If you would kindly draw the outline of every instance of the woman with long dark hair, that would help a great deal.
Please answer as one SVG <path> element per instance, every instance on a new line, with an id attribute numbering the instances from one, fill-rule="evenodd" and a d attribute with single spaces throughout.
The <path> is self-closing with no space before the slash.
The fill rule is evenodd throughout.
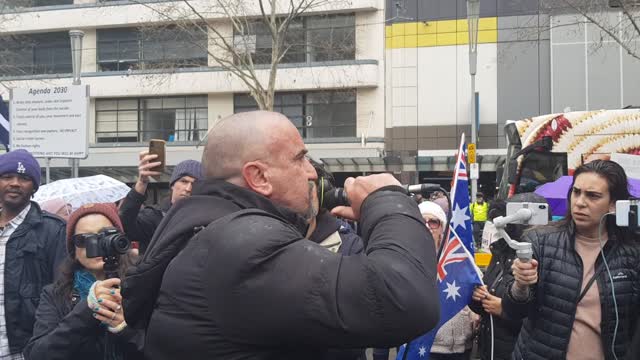
<path id="1" fill-rule="evenodd" d="M 596 160 L 576 168 L 568 196 L 569 208 L 564 220 L 545 227 L 534 228 L 525 233 L 524 238 L 532 243 L 533 259 L 527 263 L 516 259 L 512 266 L 514 278 L 503 297 L 503 311 L 511 318 L 521 318 L 526 317 L 512 356 L 515 359 L 619 359 L 629 359 L 628 349 L 636 329 L 640 299 L 640 244 L 632 239 L 628 231 L 615 225 L 615 201 L 629 199 L 629 194 L 626 174 L 621 166 L 612 161 Z"/>
<path id="2" fill-rule="evenodd" d="M 62 267 L 62 275 L 57 282 L 44 288 L 36 314 L 33 336 L 24 350 L 26 360 L 79 359 L 142 359 L 143 332 L 127 328 L 121 305 L 122 300 L 119 289 L 120 278 L 106 279 L 103 257 L 87 258 L 86 246 L 90 238 L 98 238 L 106 234 L 123 233 L 122 227 L 116 208 L 113 204 L 88 204 L 72 213 L 67 224 L 67 248 L 69 256 Z M 119 257 L 118 275 L 123 276 L 132 259 L 126 254 Z"/>

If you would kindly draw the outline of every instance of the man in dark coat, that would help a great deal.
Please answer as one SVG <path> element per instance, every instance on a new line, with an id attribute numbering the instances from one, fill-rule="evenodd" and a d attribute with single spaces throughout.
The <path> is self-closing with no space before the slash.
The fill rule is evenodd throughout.
<path id="1" fill-rule="evenodd" d="M 29 201 L 40 185 L 41 170 L 37 160 L 26 150 L 16 150 L 0 156 L 0 204 L 2 208 L 0 212 L 0 305 L 0 359 L 22 359 L 21 352 L 32 335 L 36 309 L 38 305 L 41 290 L 46 285 L 53 282 L 56 272 L 65 256 L 65 222 L 58 217 L 41 210 L 37 203 Z"/>
<path id="2" fill-rule="evenodd" d="M 308 218 L 316 215 L 312 202 L 316 173 L 306 157 L 307 150 L 295 126 L 281 114 L 258 111 L 236 114 L 222 120 L 210 131 L 203 157 L 204 180 L 199 183 L 193 196 L 175 205 L 165 217 L 141 262 L 129 273 L 123 284 L 124 311 L 129 325 L 145 324 L 145 312 L 151 312 L 144 355 L 151 359 L 322 359 L 329 348 L 363 348 L 371 346 L 396 346 L 430 330 L 438 323 L 439 311 L 435 274 L 435 249 L 416 204 L 389 173 L 346 180 L 345 185 L 352 207 L 333 209 L 337 216 L 360 220 L 366 254 L 346 256 L 332 252 L 305 238 Z"/>
<path id="3" fill-rule="evenodd" d="M 124 199 L 119 212 L 127 236 L 130 240 L 139 242 L 139 250 L 141 254 L 145 251 L 155 231 L 170 207 L 178 201 L 191 195 L 194 182 L 201 178 L 201 163 L 194 160 L 186 160 L 178 163 L 175 167 L 170 180 L 171 197 L 158 207 L 144 205 L 146 198 L 146 192 L 150 177 L 159 176 L 163 173 L 152 170 L 161 163 L 152 161 L 158 157 L 154 154 L 148 154 L 148 150 L 140 153 L 139 173 L 137 182 Z"/>

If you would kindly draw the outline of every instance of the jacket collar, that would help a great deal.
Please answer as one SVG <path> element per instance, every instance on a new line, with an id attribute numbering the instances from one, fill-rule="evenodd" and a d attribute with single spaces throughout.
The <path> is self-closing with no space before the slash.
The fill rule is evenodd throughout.
<path id="1" fill-rule="evenodd" d="M 328 237 L 334 233 L 340 230 L 340 224 L 334 216 L 333 216 L 327 211 L 320 210 L 320 212 L 316 218 L 316 228 L 308 239 L 314 242 L 320 243 Z"/>
<path id="2" fill-rule="evenodd" d="M 230 201 L 242 209 L 247 209 L 254 208 L 259 209 L 281 218 L 295 227 L 300 233 L 304 235 L 308 227 L 308 223 L 304 218 L 293 211 L 284 207 L 275 204 L 269 199 L 248 189 L 240 187 L 223 180 L 203 180 L 196 183 L 193 192 L 193 196 L 197 196 L 201 195 L 219 197 Z"/>
<path id="3" fill-rule="evenodd" d="M 41 223 L 43 219 L 42 211 L 37 202 L 31 201 L 31 207 L 25 218 L 12 235 L 12 237 L 20 235 L 25 232 Z"/>

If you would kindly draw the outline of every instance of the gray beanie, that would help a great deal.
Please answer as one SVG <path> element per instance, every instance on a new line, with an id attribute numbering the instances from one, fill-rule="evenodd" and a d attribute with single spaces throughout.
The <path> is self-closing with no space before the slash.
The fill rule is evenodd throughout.
<path id="1" fill-rule="evenodd" d="M 181 162 L 176 165 L 171 176 L 170 183 L 170 187 L 177 181 L 184 176 L 189 176 L 199 180 L 202 178 L 202 170 L 201 163 L 197 161 L 193 160 L 186 160 Z"/>

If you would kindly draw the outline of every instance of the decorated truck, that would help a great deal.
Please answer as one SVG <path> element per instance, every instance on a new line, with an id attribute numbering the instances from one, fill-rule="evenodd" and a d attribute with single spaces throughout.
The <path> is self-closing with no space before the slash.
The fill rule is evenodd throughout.
<path id="1" fill-rule="evenodd" d="M 507 157 L 498 180 L 498 198 L 505 199 L 514 194 L 533 191 L 542 184 L 554 181 L 565 175 L 572 175 L 574 169 L 584 163 L 597 158 L 607 159 L 620 154 L 640 155 L 640 108 L 630 108 L 628 109 L 572 112 L 539 116 L 508 123 L 505 127 L 508 143 Z"/>

